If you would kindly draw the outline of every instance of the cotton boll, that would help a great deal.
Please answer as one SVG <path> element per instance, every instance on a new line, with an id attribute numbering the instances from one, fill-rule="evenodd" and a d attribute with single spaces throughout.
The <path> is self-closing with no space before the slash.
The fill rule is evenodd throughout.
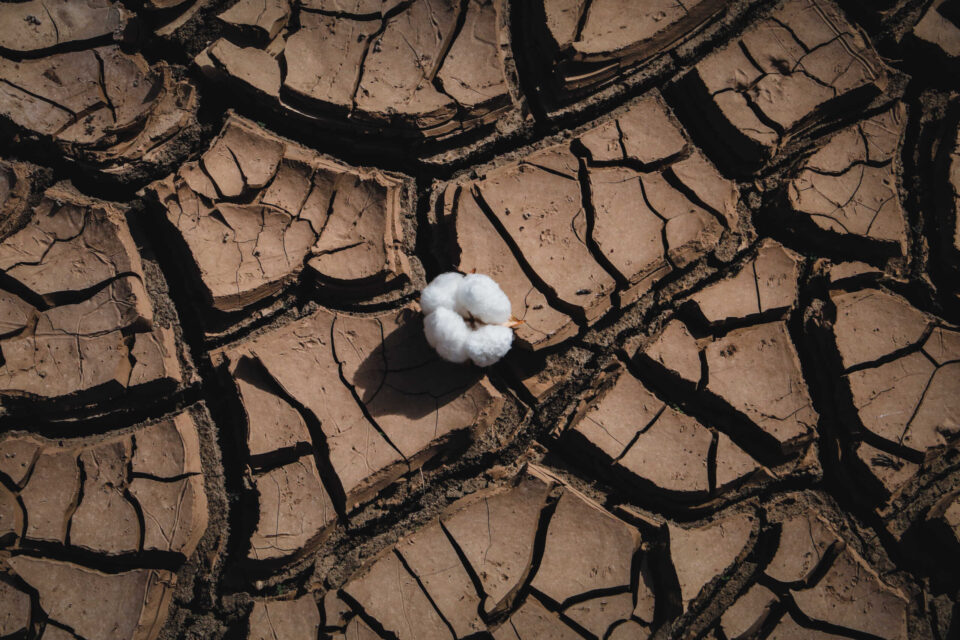
<path id="1" fill-rule="evenodd" d="M 466 342 L 465 349 L 466 354 L 477 366 L 484 367 L 491 366 L 505 356 L 511 347 L 514 335 L 510 328 L 500 325 L 482 325 L 470 332 Z"/>
<path id="2" fill-rule="evenodd" d="M 487 324 L 502 324 L 508 322 L 511 316 L 512 307 L 509 299 L 496 282 L 488 276 L 481 274 L 469 274 L 463 278 L 456 292 L 456 305 L 454 309 L 463 316 L 471 316 Z"/>
<path id="3" fill-rule="evenodd" d="M 448 272 L 439 275 L 430 282 L 421 293 L 420 302 L 423 313 L 427 316 L 440 308 L 454 310 L 457 290 L 464 278 L 462 274 L 454 272 Z"/>
<path id="4" fill-rule="evenodd" d="M 464 363 L 468 358 L 466 351 L 466 343 L 471 331 L 463 317 L 449 309 L 441 307 L 424 317 L 424 330 L 427 341 L 444 360 L 456 363 Z"/>

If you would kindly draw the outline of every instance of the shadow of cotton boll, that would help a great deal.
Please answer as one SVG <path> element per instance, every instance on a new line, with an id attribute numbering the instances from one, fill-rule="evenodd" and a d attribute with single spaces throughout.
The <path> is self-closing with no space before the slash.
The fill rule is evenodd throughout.
<path id="1" fill-rule="evenodd" d="M 422 315 L 405 308 L 393 316 L 382 316 L 372 323 L 369 318 L 338 316 L 333 328 L 334 350 L 344 378 L 352 383 L 360 399 L 375 420 L 390 414 L 417 420 L 444 408 L 451 403 L 473 403 L 462 394 L 482 377 L 482 372 L 473 366 L 450 363 L 440 358 L 426 341 Z M 364 345 L 379 345 L 372 349 L 364 349 Z"/>

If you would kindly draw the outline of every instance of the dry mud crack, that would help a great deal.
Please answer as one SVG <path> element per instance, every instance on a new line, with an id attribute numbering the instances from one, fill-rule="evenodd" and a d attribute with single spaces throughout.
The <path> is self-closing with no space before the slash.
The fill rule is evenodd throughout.
<path id="1" fill-rule="evenodd" d="M 63 640 L 210 638 L 262 640 L 372 640 L 475 639 L 944 640 L 960 637 L 960 127 L 960 1 L 925 0 L 0 0 L 0 638 Z M 426 342 L 417 297 L 430 278 L 449 270 L 486 273 L 499 281 L 520 320 L 512 352 L 487 370 L 441 361 Z"/>

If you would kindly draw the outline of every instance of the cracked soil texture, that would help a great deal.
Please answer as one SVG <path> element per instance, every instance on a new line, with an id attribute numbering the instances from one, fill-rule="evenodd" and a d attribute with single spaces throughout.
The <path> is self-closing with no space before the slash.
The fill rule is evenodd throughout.
<path id="1" fill-rule="evenodd" d="M 0 0 L 0 639 L 53 640 L 460 640 L 895 640 L 960 639 L 960 0 Z M 431 278 L 449 270 L 494 276 L 521 320 L 512 352 L 487 369 L 441 361 L 425 341 L 417 296 Z"/>

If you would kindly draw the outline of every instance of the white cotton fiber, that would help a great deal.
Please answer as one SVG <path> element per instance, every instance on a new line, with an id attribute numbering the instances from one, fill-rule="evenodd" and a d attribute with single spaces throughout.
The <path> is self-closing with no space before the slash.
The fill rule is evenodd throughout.
<path id="1" fill-rule="evenodd" d="M 511 302 L 496 282 L 488 276 L 480 274 L 462 275 L 453 271 L 439 275 L 425 287 L 420 298 L 421 307 L 424 314 L 424 329 L 427 341 L 440 357 L 450 362 L 461 363 L 471 360 L 479 367 L 491 366 L 505 356 L 512 346 L 513 336 L 512 325 L 506 326 L 511 320 Z"/>
<path id="2" fill-rule="evenodd" d="M 465 351 L 467 357 L 480 367 L 485 367 L 493 365 L 507 354 L 511 347 L 513 339 L 513 330 L 503 325 L 482 325 L 468 333 Z"/>
<path id="3" fill-rule="evenodd" d="M 494 325 L 509 322 L 511 315 L 511 304 L 509 299 L 496 282 L 488 276 L 481 274 L 470 274 L 465 276 L 456 291 L 456 305 L 454 309 L 462 316 L 475 318 L 486 324 Z"/>
<path id="4" fill-rule="evenodd" d="M 421 293 L 420 302 L 423 313 L 428 316 L 441 307 L 454 311 L 458 288 L 464 279 L 462 274 L 454 272 L 448 272 L 439 275 L 430 282 Z"/>
<path id="5" fill-rule="evenodd" d="M 450 362 L 459 363 L 465 362 L 468 358 L 466 351 L 466 343 L 471 331 L 463 317 L 448 308 L 441 307 L 424 317 L 424 328 L 427 341 L 442 358 Z"/>

